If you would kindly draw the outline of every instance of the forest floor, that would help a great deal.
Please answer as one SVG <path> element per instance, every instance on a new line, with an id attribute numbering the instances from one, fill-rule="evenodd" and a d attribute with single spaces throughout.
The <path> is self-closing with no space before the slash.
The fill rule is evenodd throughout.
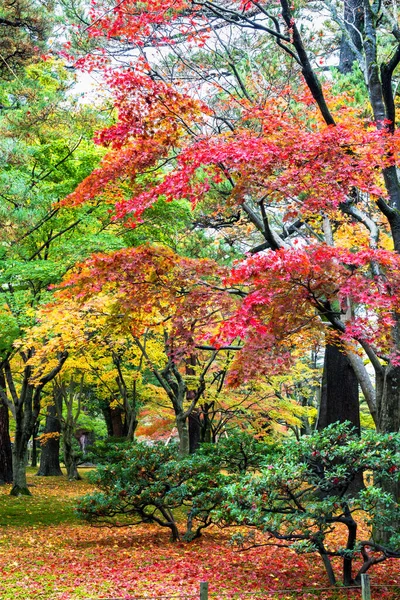
<path id="1" fill-rule="evenodd" d="M 257 548 L 244 552 L 236 552 L 229 544 L 231 532 L 216 529 L 205 532 L 202 538 L 189 544 L 170 542 L 168 532 L 150 525 L 132 528 L 106 529 L 93 528 L 77 520 L 74 514 L 75 499 L 92 489 L 87 481 L 69 482 L 64 478 L 35 477 L 30 469 L 29 482 L 33 496 L 17 498 L 8 496 L 9 486 L 0 486 L 0 600 L 41 599 L 66 600 L 80 598 L 95 600 L 102 598 L 114 599 L 170 597 L 185 600 L 198 598 L 200 581 L 209 581 L 210 600 L 222 599 L 265 600 L 294 598 L 324 600 L 360 598 L 359 590 L 331 592 L 319 558 L 315 555 L 297 555 L 291 550 L 268 547 Z M 372 599 L 400 600 L 400 561 L 388 561 L 371 569 Z M 271 590 L 297 590 L 291 593 L 270 594 Z"/>

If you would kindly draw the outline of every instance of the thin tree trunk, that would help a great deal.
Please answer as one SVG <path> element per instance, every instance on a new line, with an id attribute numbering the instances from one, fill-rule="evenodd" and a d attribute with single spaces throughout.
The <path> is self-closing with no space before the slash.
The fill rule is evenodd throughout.
<path id="1" fill-rule="evenodd" d="M 74 434 L 74 427 L 67 424 L 63 428 L 63 440 L 64 462 L 67 471 L 67 475 L 69 480 L 80 480 L 81 478 L 78 472 L 77 465 L 77 458 L 75 450 L 73 446 Z"/>
<path id="2" fill-rule="evenodd" d="M 32 446 L 31 463 L 31 467 L 33 468 L 37 467 L 38 452 L 37 445 L 37 438 L 39 427 L 39 422 L 36 422 L 34 430 L 31 438 Z"/>

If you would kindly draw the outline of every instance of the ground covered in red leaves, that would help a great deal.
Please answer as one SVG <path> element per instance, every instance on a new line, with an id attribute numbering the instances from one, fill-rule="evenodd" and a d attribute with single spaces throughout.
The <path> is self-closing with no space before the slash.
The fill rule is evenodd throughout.
<path id="1" fill-rule="evenodd" d="M 229 544 L 230 532 L 215 530 L 205 533 L 201 539 L 191 543 L 170 544 L 168 532 L 152 526 L 115 529 L 94 529 L 75 520 L 73 514 L 74 499 L 88 490 L 88 484 L 84 482 L 68 483 L 64 478 L 31 478 L 33 498 L 12 498 L 6 495 L 10 489 L 4 486 L 0 490 L 0 596 L 2 600 L 29 599 L 67 599 L 127 598 L 171 596 L 175 598 L 198 597 L 200 581 L 209 581 L 210 598 L 311 598 L 325 599 L 342 598 L 360 598 L 359 590 L 351 590 L 339 594 L 328 589 L 329 585 L 318 556 L 299 556 L 289 550 L 268 547 L 258 548 L 245 552 L 237 552 Z M 400 585 L 400 561 L 388 561 L 371 570 L 372 599 L 400 599 Z M 274 590 L 296 590 L 295 592 L 283 591 L 277 595 L 269 593 Z"/>

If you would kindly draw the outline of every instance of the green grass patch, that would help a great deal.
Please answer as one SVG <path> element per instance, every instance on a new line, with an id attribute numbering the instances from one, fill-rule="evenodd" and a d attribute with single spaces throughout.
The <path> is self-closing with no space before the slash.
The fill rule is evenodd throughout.
<path id="1" fill-rule="evenodd" d="M 36 469 L 29 468 L 27 472 L 28 478 L 28 486 L 33 496 L 14 497 L 9 495 L 11 486 L 0 486 L 0 527 L 25 527 L 29 526 L 36 527 L 69 523 L 73 524 L 78 522 L 74 509 L 77 497 L 86 493 L 92 488 L 87 482 L 85 469 L 79 474 L 83 477 L 82 481 L 68 481 L 66 477 L 35 477 Z"/>

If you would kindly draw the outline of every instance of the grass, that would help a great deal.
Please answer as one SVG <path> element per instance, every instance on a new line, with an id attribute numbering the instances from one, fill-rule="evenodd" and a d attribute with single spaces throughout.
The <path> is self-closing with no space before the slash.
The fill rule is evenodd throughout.
<path id="1" fill-rule="evenodd" d="M 78 521 L 74 513 L 74 508 L 77 496 L 87 493 L 91 488 L 87 481 L 87 469 L 79 470 L 83 481 L 69 481 L 64 477 L 35 477 L 37 469 L 29 468 L 27 470 L 29 488 L 33 496 L 19 497 L 8 496 L 10 486 L 3 486 L 0 490 L 1 505 L 0 512 L 0 527 L 6 527 L 10 525 L 23 528 L 31 526 L 36 527 L 56 525 L 67 523 L 74 523 Z"/>

